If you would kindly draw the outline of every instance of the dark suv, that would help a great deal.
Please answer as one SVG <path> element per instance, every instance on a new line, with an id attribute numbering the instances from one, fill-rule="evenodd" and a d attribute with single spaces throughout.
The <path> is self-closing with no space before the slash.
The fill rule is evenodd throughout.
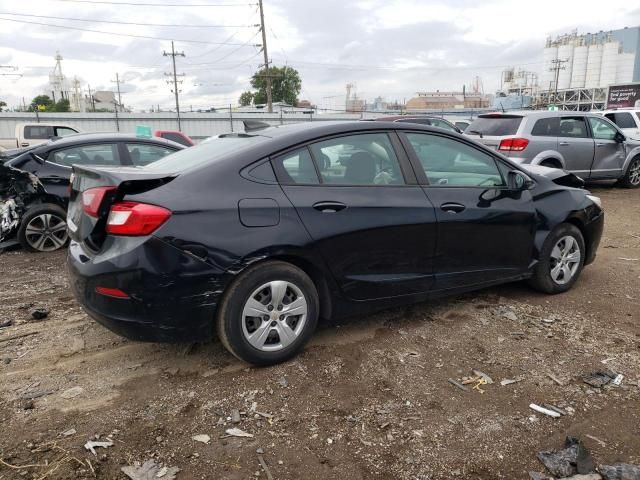
<path id="1" fill-rule="evenodd" d="M 634 188 L 640 186 L 640 141 L 627 138 L 615 124 L 598 114 L 581 112 L 522 111 L 518 112 L 483 114 L 473 121 L 465 131 L 465 135 L 501 152 L 516 162 L 565 169 L 585 179 L 616 179 L 625 187 Z"/>

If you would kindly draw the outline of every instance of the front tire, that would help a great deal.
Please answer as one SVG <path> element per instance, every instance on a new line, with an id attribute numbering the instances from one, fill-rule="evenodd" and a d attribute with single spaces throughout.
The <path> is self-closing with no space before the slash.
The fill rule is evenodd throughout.
<path id="1" fill-rule="evenodd" d="M 239 359 L 257 365 L 270 365 L 282 362 L 294 356 L 307 342 L 315 330 L 318 321 L 319 311 L 318 293 L 313 282 L 302 270 L 291 264 L 279 261 L 269 261 L 250 268 L 233 281 L 224 296 L 217 317 L 217 334 L 226 349 Z"/>
<path id="2" fill-rule="evenodd" d="M 579 229 L 572 224 L 564 223 L 559 226 L 548 235 L 540 254 L 540 259 L 530 280 L 530 284 L 536 289 L 545 293 L 552 294 L 561 293 L 570 290 L 577 280 L 583 268 L 586 252 L 584 239 Z"/>
<path id="3" fill-rule="evenodd" d="M 619 180 L 619 185 L 625 188 L 636 188 L 640 187 L 640 156 L 635 156 L 630 162 L 628 166 L 624 176 Z"/>
<path id="4" fill-rule="evenodd" d="M 69 239 L 67 230 L 65 210 L 59 206 L 54 204 L 33 205 L 22 218 L 17 234 L 17 238 L 24 249 L 33 252 L 51 252 L 62 248 L 67 244 Z"/>

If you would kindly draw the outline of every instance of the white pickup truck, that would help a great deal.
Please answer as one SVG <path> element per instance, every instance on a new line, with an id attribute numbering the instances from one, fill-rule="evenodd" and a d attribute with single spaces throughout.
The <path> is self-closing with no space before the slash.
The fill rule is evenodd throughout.
<path id="1" fill-rule="evenodd" d="M 53 137 L 60 137 L 72 134 L 79 133 L 76 128 L 64 124 L 42 123 L 21 123 L 16 125 L 14 138 L 4 139 L 0 139 L 0 151 L 28 147 L 44 143 Z"/>

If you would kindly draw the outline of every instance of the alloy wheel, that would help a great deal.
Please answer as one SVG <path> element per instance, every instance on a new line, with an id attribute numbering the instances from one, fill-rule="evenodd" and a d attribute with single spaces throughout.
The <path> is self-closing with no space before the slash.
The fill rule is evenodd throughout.
<path id="1" fill-rule="evenodd" d="M 563 237 L 559 240 L 551 251 L 550 274 L 553 281 L 559 285 L 563 285 L 569 282 L 574 276 L 579 268 L 581 257 L 581 253 L 579 243 L 573 236 L 568 235 Z"/>
<path id="2" fill-rule="evenodd" d="M 634 186 L 640 185 L 640 159 L 635 159 L 632 163 L 629 168 L 629 183 Z"/>
<path id="3" fill-rule="evenodd" d="M 256 349 L 270 352 L 282 350 L 292 344 L 299 336 L 303 330 L 307 320 L 308 304 L 302 292 L 295 284 L 287 281 L 276 280 L 267 283 L 256 289 L 245 303 L 242 314 L 242 329 L 246 340 Z"/>
<path id="4" fill-rule="evenodd" d="M 27 225 L 25 231 L 25 237 L 27 242 L 33 249 L 44 252 L 54 251 L 64 246 L 68 239 L 67 225 L 64 219 L 55 214 L 43 213 L 32 218 Z"/>

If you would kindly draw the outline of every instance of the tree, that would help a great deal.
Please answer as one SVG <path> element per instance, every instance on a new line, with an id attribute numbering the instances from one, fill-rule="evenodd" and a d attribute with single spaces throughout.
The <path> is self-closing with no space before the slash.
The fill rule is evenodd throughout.
<path id="1" fill-rule="evenodd" d="M 35 97 L 32 101 L 30 105 L 30 110 L 35 111 L 40 105 L 44 106 L 45 111 L 48 111 L 54 104 L 51 98 L 47 95 L 40 95 Z"/>
<path id="2" fill-rule="evenodd" d="M 0 112 L 4 111 L 2 110 L 4 109 L 2 108 L 7 106 L 6 102 L 5 102 L 1 100 L 0 101 Z"/>
<path id="3" fill-rule="evenodd" d="M 69 112 L 70 110 L 70 103 L 68 99 L 63 98 L 51 106 L 51 108 L 47 110 L 49 111 L 58 112 Z"/>
<path id="4" fill-rule="evenodd" d="M 254 93 L 250 91 L 246 91 L 241 94 L 239 98 L 239 102 L 240 106 L 248 106 L 252 104 L 253 102 L 254 97 Z"/>
<path id="5" fill-rule="evenodd" d="M 254 74 L 251 80 L 251 86 L 257 90 L 253 95 L 253 100 L 255 104 L 263 104 L 267 102 L 266 88 L 267 82 L 267 74 L 272 77 L 272 98 L 273 102 L 283 102 L 292 105 L 297 105 L 297 97 L 301 90 L 301 81 L 298 71 L 290 67 L 287 66 L 283 67 L 270 67 L 267 72 L 264 68 Z"/>

